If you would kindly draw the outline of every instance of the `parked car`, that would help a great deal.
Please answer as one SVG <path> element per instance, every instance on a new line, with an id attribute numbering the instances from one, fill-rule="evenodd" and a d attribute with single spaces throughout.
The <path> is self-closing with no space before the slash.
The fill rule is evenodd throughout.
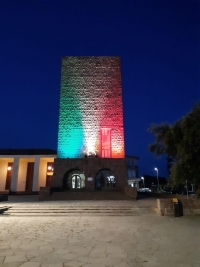
<path id="1" fill-rule="evenodd" d="M 188 194 L 186 190 L 183 190 L 185 191 L 181 194 L 184 195 L 188 195 L 186 194 L 193 196 L 191 195 L 195 195 L 195 192 L 193 191 L 188 191 Z"/>
<path id="2" fill-rule="evenodd" d="M 147 188 L 143 188 L 142 187 L 141 192 L 151 192 L 151 189 Z"/>
<path id="3" fill-rule="evenodd" d="M 140 188 L 136 191 L 138 192 L 141 192 L 142 188 Z"/>
<path id="4" fill-rule="evenodd" d="M 163 192 L 161 193 L 168 194 L 172 194 L 172 193 L 171 189 L 165 189 L 161 191 Z"/>
<path id="5" fill-rule="evenodd" d="M 183 192 L 183 190 L 179 189 L 172 189 L 171 192 L 172 190 L 172 194 L 182 194 Z"/>

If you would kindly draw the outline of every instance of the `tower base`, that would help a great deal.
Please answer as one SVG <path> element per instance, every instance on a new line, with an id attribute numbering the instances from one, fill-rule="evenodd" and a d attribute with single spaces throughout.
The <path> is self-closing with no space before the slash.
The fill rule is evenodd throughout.
<path id="1" fill-rule="evenodd" d="M 84 190 L 93 190 L 100 189 L 104 190 L 109 189 L 123 190 L 127 183 L 126 160 L 125 158 L 97 158 L 74 158 L 73 159 L 69 158 L 66 159 L 56 158 L 54 162 L 54 173 L 52 179 L 52 189 L 59 190 L 63 191 L 67 189 L 72 190 L 80 190 L 76 187 L 71 184 L 71 180 L 67 180 L 70 174 L 71 173 L 75 174 L 78 170 L 84 178 L 83 186 L 79 189 Z M 110 176 L 115 178 L 109 179 L 113 181 L 109 185 L 108 172 Z M 100 185 L 100 187 L 97 186 L 97 181 Z"/>

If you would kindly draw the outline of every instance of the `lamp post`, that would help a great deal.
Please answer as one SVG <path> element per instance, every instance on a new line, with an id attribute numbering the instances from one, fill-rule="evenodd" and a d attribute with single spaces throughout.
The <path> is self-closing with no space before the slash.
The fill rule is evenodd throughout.
<path id="1" fill-rule="evenodd" d="M 141 177 L 141 179 L 143 182 L 143 188 L 145 188 L 144 183 L 144 177 Z"/>
<path id="2" fill-rule="evenodd" d="M 158 172 L 158 168 L 154 168 L 154 169 L 157 173 L 157 177 L 158 189 L 158 193 L 159 191 L 159 183 Z"/>

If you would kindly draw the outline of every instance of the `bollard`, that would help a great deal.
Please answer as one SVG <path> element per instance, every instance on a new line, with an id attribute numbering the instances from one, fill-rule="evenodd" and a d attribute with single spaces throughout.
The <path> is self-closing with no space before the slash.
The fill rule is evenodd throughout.
<path id="1" fill-rule="evenodd" d="M 176 198 L 171 199 L 173 200 L 174 206 L 174 216 L 177 217 L 183 216 L 183 214 L 182 203 Z"/>

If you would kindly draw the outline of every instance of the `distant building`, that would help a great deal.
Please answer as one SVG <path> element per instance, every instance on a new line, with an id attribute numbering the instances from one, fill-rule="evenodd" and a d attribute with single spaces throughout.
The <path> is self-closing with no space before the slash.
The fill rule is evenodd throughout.
<path id="1" fill-rule="evenodd" d="M 138 169 L 138 163 L 139 157 L 134 156 L 130 156 L 126 155 L 125 158 L 126 158 L 127 168 L 127 175 L 128 185 L 132 186 L 130 187 L 135 187 L 139 188 L 139 184 L 141 180 L 141 178 L 139 178 Z"/>

